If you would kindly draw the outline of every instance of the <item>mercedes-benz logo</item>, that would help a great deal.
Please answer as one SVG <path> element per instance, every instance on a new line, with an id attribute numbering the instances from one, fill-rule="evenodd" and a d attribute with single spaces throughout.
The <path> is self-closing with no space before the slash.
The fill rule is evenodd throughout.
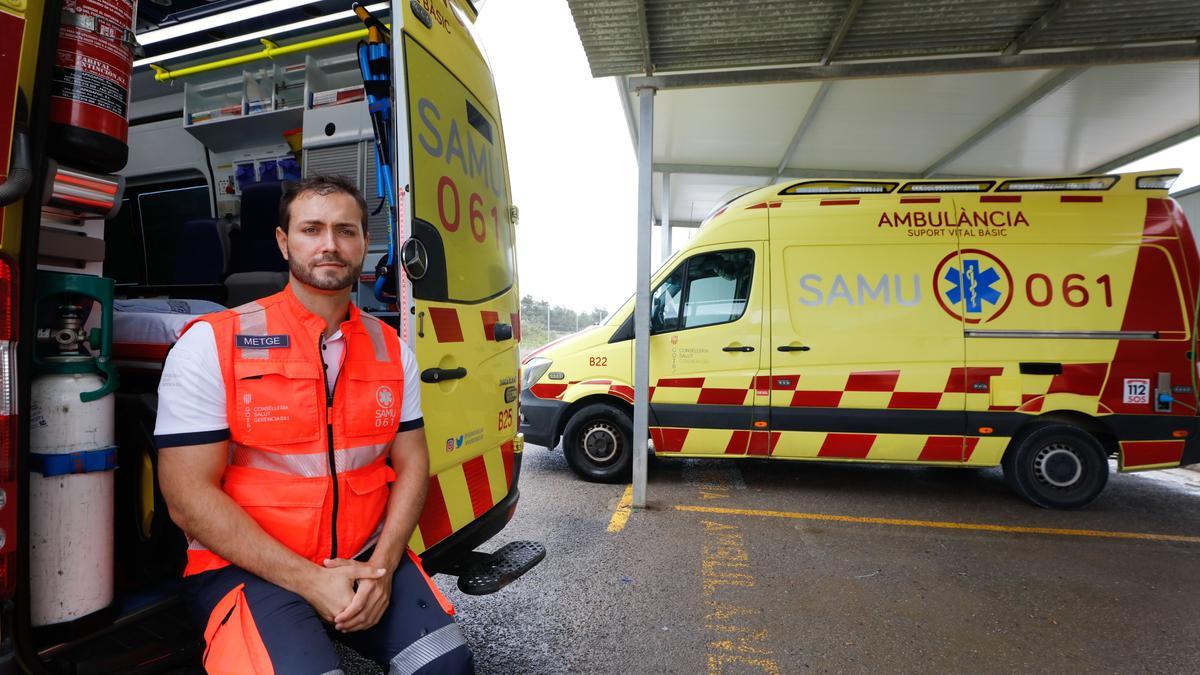
<path id="1" fill-rule="evenodd" d="M 428 271 L 428 255 L 425 247 L 418 239 L 410 238 L 402 245 L 401 256 L 401 262 L 408 277 L 414 281 L 422 279 Z"/>

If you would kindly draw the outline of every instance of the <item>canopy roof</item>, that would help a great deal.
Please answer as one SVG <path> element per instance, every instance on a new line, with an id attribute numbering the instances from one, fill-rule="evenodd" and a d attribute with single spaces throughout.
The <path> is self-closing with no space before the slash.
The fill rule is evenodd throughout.
<path id="1" fill-rule="evenodd" d="M 671 224 L 694 224 L 729 190 L 793 177 L 932 176 L 1040 176 L 1105 172 L 1200 133 L 1200 3 L 1188 0 L 575 0 L 568 0 L 594 76 L 617 76 L 633 139 L 637 134 L 637 88 L 655 88 L 654 171 L 671 174 Z M 656 188 L 656 215 L 662 212 Z"/>

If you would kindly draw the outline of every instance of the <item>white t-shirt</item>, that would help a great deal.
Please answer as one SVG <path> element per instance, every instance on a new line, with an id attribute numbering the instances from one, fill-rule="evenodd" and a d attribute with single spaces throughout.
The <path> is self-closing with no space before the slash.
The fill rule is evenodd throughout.
<path id="1" fill-rule="evenodd" d="M 192 326 L 171 349 L 167 357 L 158 391 L 158 406 L 155 435 L 158 448 L 211 443 L 229 439 L 224 380 L 220 369 L 215 337 L 211 325 L 202 321 Z M 421 428 L 423 424 L 420 395 L 419 368 L 414 354 L 407 344 L 400 342 L 400 350 L 404 376 L 404 384 L 399 431 Z M 322 343 L 322 357 L 326 369 L 328 386 L 331 392 L 337 379 L 345 352 L 345 339 L 340 330 Z"/>

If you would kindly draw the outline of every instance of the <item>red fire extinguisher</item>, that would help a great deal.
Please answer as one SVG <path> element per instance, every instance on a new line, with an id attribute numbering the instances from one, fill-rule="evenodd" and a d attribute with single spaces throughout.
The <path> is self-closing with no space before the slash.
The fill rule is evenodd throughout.
<path id="1" fill-rule="evenodd" d="M 63 165 L 104 173 L 115 173 L 125 166 L 127 159 L 129 89 L 135 43 L 133 32 L 136 0 L 64 0 L 52 86 L 50 154 Z"/>

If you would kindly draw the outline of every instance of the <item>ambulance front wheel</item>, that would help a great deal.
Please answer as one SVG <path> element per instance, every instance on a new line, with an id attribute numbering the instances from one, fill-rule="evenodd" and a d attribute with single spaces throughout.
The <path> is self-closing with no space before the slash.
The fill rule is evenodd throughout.
<path id="1" fill-rule="evenodd" d="M 602 403 L 596 403 L 581 408 L 570 419 L 566 425 L 563 436 L 563 451 L 568 464 L 577 475 L 588 481 L 610 483 L 625 482 L 629 481 L 632 452 L 632 423 L 626 413 L 617 407 Z"/>
<path id="2" fill-rule="evenodd" d="M 1017 439 L 1015 447 L 1010 447 L 1003 460 L 1002 467 L 1007 482 L 1020 495 L 1029 501 L 1044 508 L 1074 509 L 1086 506 L 1097 498 L 1107 484 L 1109 468 L 1104 448 L 1096 438 L 1081 429 L 1065 424 L 1050 424 L 1034 428 Z"/>

